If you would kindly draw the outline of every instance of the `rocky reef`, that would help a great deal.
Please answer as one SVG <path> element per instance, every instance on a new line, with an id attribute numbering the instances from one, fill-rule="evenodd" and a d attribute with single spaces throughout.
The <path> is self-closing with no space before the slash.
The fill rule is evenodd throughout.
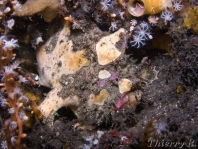
<path id="1" fill-rule="evenodd" d="M 196 148 L 198 144 L 198 133 L 197 129 L 198 119 L 198 50 L 198 29 L 197 25 L 198 11 L 198 0 L 192 0 L 59 0 L 0 0 L 0 80 L 0 148 L 5 149 L 107 149 L 154 148 Z"/>

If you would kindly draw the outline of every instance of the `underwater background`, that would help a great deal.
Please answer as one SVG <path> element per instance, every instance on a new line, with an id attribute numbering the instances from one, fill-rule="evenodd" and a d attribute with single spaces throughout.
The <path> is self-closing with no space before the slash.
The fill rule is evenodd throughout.
<path id="1" fill-rule="evenodd" d="M 170 148 L 198 148 L 198 24 L 198 0 L 0 0 L 0 113 L 0 149 L 123 149 Z"/>

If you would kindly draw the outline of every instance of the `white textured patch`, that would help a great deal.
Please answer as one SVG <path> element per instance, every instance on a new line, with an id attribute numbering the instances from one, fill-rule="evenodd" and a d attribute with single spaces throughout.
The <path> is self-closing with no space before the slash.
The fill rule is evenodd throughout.
<path id="1" fill-rule="evenodd" d="M 116 44 L 120 39 L 119 35 L 121 34 L 119 33 L 125 33 L 125 30 L 122 28 L 120 29 L 116 32 L 108 36 L 106 36 L 100 39 L 100 40 L 96 45 L 96 50 L 98 61 L 99 64 L 102 65 L 106 65 L 115 60 L 122 54 L 120 53 L 122 52 L 118 51 L 123 49 L 117 49 L 115 45 L 116 45 Z"/>

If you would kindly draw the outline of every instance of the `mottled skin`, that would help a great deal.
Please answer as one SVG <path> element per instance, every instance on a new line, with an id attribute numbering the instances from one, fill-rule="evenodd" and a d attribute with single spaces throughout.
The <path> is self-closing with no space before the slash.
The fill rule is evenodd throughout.
<path id="1" fill-rule="evenodd" d="M 21 5 L 18 4 L 18 3 L 14 5 L 14 11 L 15 9 L 14 15 L 19 16 L 29 16 L 39 12 L 41 12 L 41 13 L 43 17 L 46 22 L 49 22 L 56 17 L 58 11 L 57 10 L 60 3 L 60 0 L 28 0 L 27 2 Z"/>

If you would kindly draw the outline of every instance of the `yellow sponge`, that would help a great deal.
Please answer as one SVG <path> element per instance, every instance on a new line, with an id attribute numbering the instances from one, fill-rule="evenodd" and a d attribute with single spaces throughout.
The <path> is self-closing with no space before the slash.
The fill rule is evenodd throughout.
<path id="1" fill-rule="evenodd" d="M 192 28 L 192 30 L 196 33 L 198 33 L 198 21 L 197 23 L 198 17 L 198 6 L 196 6 L 192 8 L 190 7 L 189 7 L 186 17 L 184 19 L 184 26 L 187 28 Z"/>

